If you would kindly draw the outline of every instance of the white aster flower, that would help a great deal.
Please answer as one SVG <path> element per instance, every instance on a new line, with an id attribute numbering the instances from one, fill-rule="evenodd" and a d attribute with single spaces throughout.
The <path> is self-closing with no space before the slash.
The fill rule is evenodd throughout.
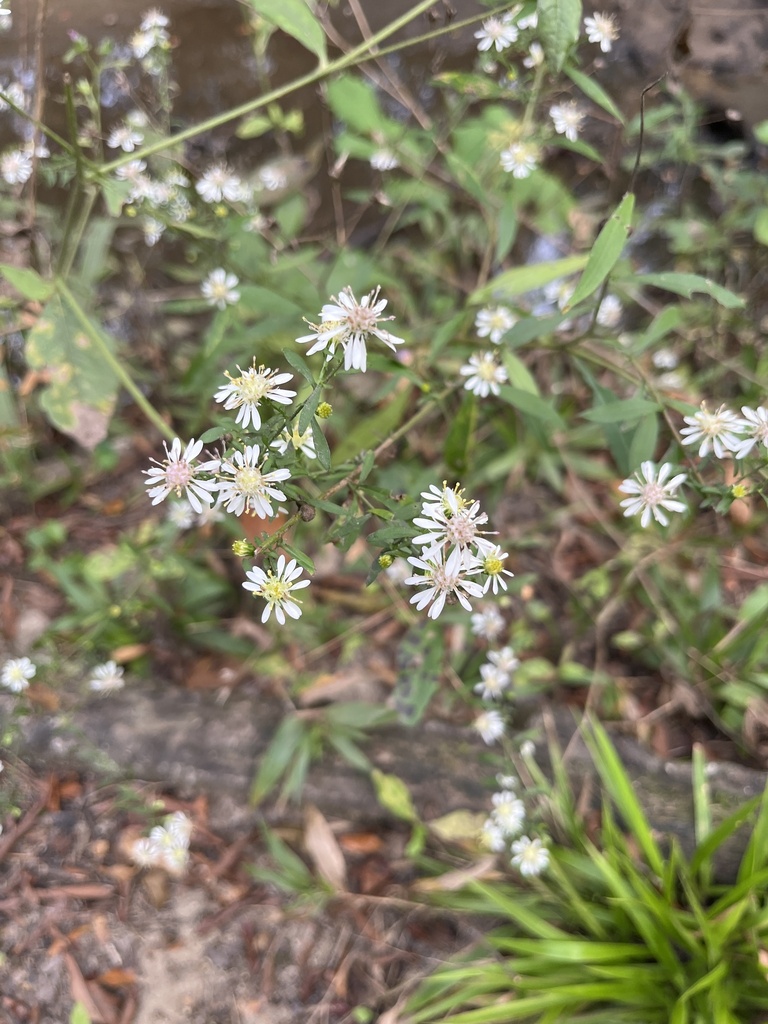
<path id="1" fill-rule="evenodd" d="M 143 837 L 136 840 L 132 845 L 130 854 L 133 861 L 140 867 L 150 867 L 154 865 L 156 861 L 156 853 L 155 846 L 152 842 L 149 837 Z"/>
<path id="2" fill-rule="evenodd" d="M 535 757 L 536 747 L 534 741 L 527 739 L 520 745 L 520 754 L 524 759 L 529 760 Z"/>
<path id="3" fill-rule="evenodd" d="M 505 791 L 495 793 L 492 798 L 493 805 L 492 818 L 507 836 L 517 835 L 522 829 L 525 821 L 525 806 L 522 800 L 517 797 L 514 791 Z"/>
<path id="4" fill-rule="evenodd" d="M 266 457 L 260 459 L 260 446 L 245 446 L 243 451 L 235 451 L 232 457 L 221 462 L 220 471 L 231 475 L 232 479 L 219 478 L 220 502 L 226 506 L 226 511 L 238 516 L 246 512 L 262 518 L 271 518 L 276 514 L 271 501 L 285 501 L 285 494 L 273 485 L 290 478 L 290 471 L 284 468 L 265 473 L 264 468 Z"/>
<path id="5" fill-rule="evenodd" d="M 159 29 L 165 29 L 169 24 L 169 18 L 156 8 L 152 8 L 143 15 L 139 28 L 143 31 L 149 31 Z"/>
<path id="6" fill-rule="evenodd" d="M 246 572 L 249 581 L 242 586 L 267 602 L 261 621 L 266 622 L 274 610 L 276 620 L 282 625 L 286 624 L 286 615 L 297 620 L 301 614 L 300 603 L 292 596 L 292 592 L 309 586 L 310 580 L 298 580 L 303 570 L 294 559 L 287 563 L 284 555 L 280 555 L 274 573 L 271 569 L 266 572 L 257 566 Z"/>
<path id="7" fill-rule="evenodd" d="M 217 268 L 210 272 L 206 279 L 201 283 L 201 291 L 208 304 L 220 310 L 225 309 L 227 305 L 236 304 L 240 297 L 237 287 L 239 280 L 236 275 L 228 272 L 223 268 Z"/>
<path id="8" fill-rule="evenodd" d="M 120 148 L 125 152 L 133 152 L 135 148 L 143 143 L 144 137 L 143 133 L 128 124 L 124 124 L 113 129 L 110 133 L 107 139 L 107 147 L 115 149 Z"/>
<path id="9" fill-rule="evenodd" d="M 146 184 L 149 180 L 146 175 L 147 163 L 143 160 L 138 159 L 132 160 L 116 169 L 115 175 L 118 180 L 129 182 L 135 188 L 146 189 Z"/>
<path id="10" fill-rule="evenodd" d="M 621 320 L 623 309 L 620 299 L 616 295 L 607 294 L 601 303 L 597 315 L 596 320 L 599 325 L 608 328 L 617 328 Z"/>
<path id="11" fill-rule="evenodd" d="M 148 851 L 151 858 L 151 864 L 162 867 L 170 874 L 178 876 L 182 874 L 188 865 L 189 855 L 188 851 L 189 837 L 179 830 L 172 832 L 163 826 L 157 826 L 151 830 L 148 843 Z"/>
<path id="12" fill-rule="evenodd" d="M 495 354 L 490 352 L 470 356 L 469 361 L 460 368 L 460 375 L 468 377 L 463 388 L 485 399 L 489 394 L 500 395 L 500 385 L 506 383 L 508 378 L 506 369 L 497 362 Z"/>
<path id="13" fill-rule="evenodd" d="M 565 135 L 568 140 L 573 142 L 577 141 L 586 113 L 581 105 L 577 101 L 569 100 L 562 103 L 553 105 L 549 112 L 557 133 Z"/>
<path id="14" fill-rule="evenodd" d="M 519 784 L 519 780 L 516 776 L 502 773 L 497 773 L 496 777 L 496 781 L 502 790 L 516 790 Z"/>
<path id="15" fill-rule="evenodd" d="M 734 454 L 737 459 L 741 459 L 750 453 L 755 446 L 761 444 L 768 449 L 768 409 L 761 406 L 755 409 L 743 405 L 741 409 L 743 418 L 739 424 L 746 434 L 745 439 L 740 439 L 738 445 L 734 450 Z"/>
<path id="16" fill-rule="evenodd" d="M 487 745 L 491 745 L 503 736 L 505 732 L 505 728 L 504 721 L 499 711 L 493 710 L 489 710 L 481 713 L 474 721 L 473 726 Z"/>
<path id="17" fill-rule="evenodd" d="M 258 172 L 257 179 L 259 187 L 267 191 L 279 191 L 286 188 L 289 184 L 289 177 L 285 170 L 278 162 L 263 166 Z"/>
<path id="18" fill-rule="evenodd" d="M 673 370 L 677 368 L 679 361 L 677 354 L 669 348 L 662 348 L 652 354 L 651 359 L 653 364 L 657 369 L 668 370 Z"/>
<path id="19" fill-rule="evenodd" d="M 162 41 L 162 37 L 156 29 L 150 29 L 146 30 L 140 29 L 132 35 L 129 41 L 129 46 L 134 56 L 138 60 L 143 60 L 150 55 L 151 51 Z M 167 33 L 163 33 L 164 34 L 167 40 Z"/>
<path id="20" fill-rule="evenodd" d="M 528 56 L 523 61 L 524 66 L 531 69 L 539 67 L 544 63 L 545 56 L 543 48 L 539 42 L 532 42 L 530 46 Z"/>
<path id="21" fill-rule="evenodd" d="M 518 28 L 522 31 L 529 29 L 536 29 L 538 25 L 538 15 L 536 11 L 518 20 L 517 23 Z"/>
<path id="22" fill-rule="evenodd" d="M 12 692 L 18 694 L 28 688 L 30 679 L 35 676 L 37 669 L 35 664 L 27 657 L 22 657 L 17 659 L 10 659 L 5 662 L 0 673 L 0 683 Z"/>
<path id="23" fill-rule="evenodd" d="M 491 587 L 494 594 L 498 593 L 499 587 L 505 591 L 507 590 L 507 584 L 502 576 L 514 577 L 514 573 L 504 568 L 504 560 L 508 557 L 508 553 L 503 551 L 498 545 L 494 545 L 481 539 L 479 543 L 479 557 L 482 571 L 488 576 L 482 588 L 486 595 Z"/>
<path id="24" fill-rule="evenodd" d="M 378 326 L 381 322 L 393 320 L 394 316 L 382 317 L 382 313 L 387 304 L 387 300 L 379 300 L 380 287 L 378 286 L 358 302 L 349 286 L 340 291 L 338 298 L 332 296 L 330 303 L 324 305 L 321 312 L 321 323 L 317 325 L 308 322 L 314 333 L 295 339 L 300 344 L 314 342 L 307 352 L 308 356 L 326 348 L 328 359 L 332 356 L 338 343 L 343 347 L 345 356 L 345 370 L 355 369 L 365 372 L 367 364 L 366 342 L 372 335 L 393 350 L 405 341 Z"/>
<path id="25" fill-rule="evenodd" d="M 382 148 L 374 152 L 371 156 L 369 161 L 372 168 L 379 171 L 388 171 L 399 167 L 399 162 L 397 158 L 391 150 L 387 148 Z"/>
<path id="26" fill-rule="evenodd" d="M 111 660 L 103 664 L 96 666 L 92 671 L 89 682 L 89 686 L 92 691 L 105 694 L 114 692 L 124 687 L 124 668 L 118 667 L 115 661 Z"/>
<path id="27" fill-rule="evenodd" d="M 503 852 L 506 848 L 506 837 L 504 832 L 491 816 L 483 823 L 481 834 L 481 844 L 495 853 Z"/>
<path id="28" fill-rule="evenodd" d="M 214 397 L 217 402 L 224 403 L 224 408 L 229 411 L 237 409 L 236 423 L 241 424 L 246 430 L 252 422 L 254 431 L 261 428 L 260 404 L 264 399 L 284 405 L 290 405 L 297 393 L 279 386 L 293 379 L 293 374 L 279 372 L 261 365 L 256 369 L 255 360 L 253 366 L 243 371 L 238 365 L 239 377 L 233 377 L 225 370 L 225 375 L 229 380 L 228 385 L 222 385 Z"/>
<path id="29" fill-rule="evenodd" d="M 703 401 L 700 411 L 691 416 L 683 417 L 688 426 L 680 430 L 683 446 L 700 442 L 699 454 L 702 458 L 708 454 L 711 446 L 717 458 L 725 458 L 741 444 L 742 423 L 734 413 L 722 405 L 712 414 Z"/>
<path id="30" fill-rule="evenodd" d="M 225 164 L 219 163 L 209 167 L 195 184 L 196 191 L 206 203 L 218 203 L 225 199 L 232 202 L 241 200 L 244 195 L 244 188 L 241 178 L 237 175 Z"/>
<path id="31" fill-rule="evenodd" d="M 547 284 L 544 288 L 544 295 L 547 301 L 556 304 L 561 313 L 569 303 L 571 298 L 575 291 L 576 285 L 574 281 L 570 280 L 557 279 Z"/>
<path id="32" fill-rule="evenodd" d="M 167 228 L 161 221 L 151 217 L 144 217 L 141 225 L 144 238 L 145 244 L 150 247 L 154 246 L 160 239 Z"/>
<path id="33" fill-rule="evenodd" d="M 543 873 L 549 865 L 550 859 L 549 850 L 543 846 L 541 839 L 537 838 L 531 839 L 526 836 L 521 836 L 519 840 L 514 841 L 511 846 L 512 853 L 511 864 L 525 877 L 534 877 Z"/>
<path id="34" fill-rule="evenodd" d="M 540 152 L 538 145 L 530 142 L 515 142 L 501 152 L 500 159 L 503 170 L 512 174 L 517 179 L 526 179 L 537 168 Z"/>
<path id="35" fill-rule="evenodd" d="M 520 663 L 511 646 L 506 646 L 498 651 L 490 651 L 488 654 L 489 661 L 499 668 L 502 671 L 509 675 L 519 667 Z"/>
<path id="36" fill-rule="evenodd" d="M 517 318 L 507 307 L 499 306 L 480 309 L 475 319 L 475 326 L 477 333 L 480 338 L 488 337 L 492 344 L 500 344 L 505 333 L 517 323 Z"/>
<path id="37" fill-rule="evenodd" d="M 414 538 L 413 543 L 426 548 L 431 551 L 444 545 L 455 546 L 465 550 L 477 542 L 479 532 L 478 528 L 488 522 L 487 514 L 479 511 L 480 503 L 476 501 L 470 503 L 461 498 L 461 493 L 445 488 L 446 494 L 455 502 L 455 506 L 448 504 L 433 504 L 425 503 L 422 508 L 423 515 L 413 520 L 414 525 L 427 531 Z"/>
<path id="38" fill-rule="evenodd" d="M 482 589 L 480 585 L 466 577 L 477 571 L 476 565 L 470 564 L 461 548 L 455 547 L 446 560 L 444 550 L 437 548 L 429 551 L 426 558 L 408 557 L 409 564 L 422 571 L 422 575 L 413 575 L 404 581 L 406 585 L 426 587 L 423 591 L 411 597 L 410 603 L 415 604 L 419 612 L 429 605 L 428 618 L 436 619 L 443 609 L 447 600 L 457 600 L 465 610 L 471 611 L 471 605 L 467 595 L 474 597 L 482 597 Z"/>
<path id="39" fill-rule="evenodd" d="M 293 424 L 292 429 L 284 428 L 279 437 L 270 444 L 275 449 L 284 456 L 290 444 L 296 451 L 300 450 L 308 459 L 316 459 L 313 430 L 310 426 L 302 435 L 298 431 L 298 420 Z"/>
<path id="40" fill-rule="evenodd" d="M 612 49 L 612 43 L 619 38 L 619 30 L 614 16 L 606 13 L 593 12 L 592 16 L 584 17 L 584 26 L 587 34 L 587 38 L 590 43 L 599 43 L 602 52 L 607 53 Z"/>
<path id="41" fill-rule="evenodd" d="M 652 461 L 644 461 L 633 478 L 626 479 L 619 485 L 619 490 L 632 496 L 621 501 L 620 506 L 624 508 L 624 517 L 641 514 L 641 526 L 645 528 L 649 525 L 652 515 L 662 526 L 667 526 L 669 520 L 664 511 L 685 512 L 688 506 L 674 497 L 676 490 L 688 477 L 682 472 L 667 480 L 673 468 L 671 464 L 665 462 L 657 469 Z"/>
<path id="42" fill-rule="evenodd" d="M 178 841 L 188 845 L 195 826 L 192 821 L 183 811 L 177 811 L 166 816 L 163 823 L 167 832 Z"/>
<path id="43" fill-rule="evenodd" d="M 482 700 L 495 700 L 501 697 L 510 684 L 510 676 L 494 664 L 486 663 L 480 667 L 481 681 L 474 686 L 474 692 L 480 695 Z"/>
<path id="44" fill-rule="evenodd" d="M 203 502 L 209 505 L 214 501 L 212 493 L 218 490 L 219 485 L 215 479 L 201 479 L 197 474 L 211 472 L 218 466 L 215 461 L 195 465 L 195 461 L 202 450 L 203 441 L 191 439 L 182 454 L 180 438 L 174 438 L 170 451 L 165 443 L 166 459 L 162 464 L 152 459 L 156 467 L 142 472 L 148 477 L 146 484 L 153 506 L 164 500 L 173 492 L 180 498 L 183 491 L 187 500 L 194 510 L 199 513 L 203 510 Z"/>
<path id="45" fill-rule="evenodd" d="M 166 518 L 177 530 L 186 530 L 191 528 L 195 522 L 195 514 L 186 502 L 170 502 L 166 514 Z"/>
<path id="46" fill-rule="evenodd" d="M 13 149 L 3 153 L 0 159 L 0 176 L 9 185 L 24 184 L 32 175 L 32 159 L 28 152 L 22 149 Z"/>
<path id="47" fill-rule="evenodd" d="M 471 615 L 471 629 L 473 634 L 483 639 L 491 642 L 499 637 L 505 627 L 505 620 L 495 605 L 487 605 Z"/>
<path id="48" fill-rule="evenodd" d="M 483 22 L 481 29 L 473 34 L 478 41 L 477 48 L 480 52 L 488 51 L 495 46 L 497 52 L 502 52 L 517 40 L 519 32 L 518 27 L 510 21 L 500 18 L 493 17 Z"/>

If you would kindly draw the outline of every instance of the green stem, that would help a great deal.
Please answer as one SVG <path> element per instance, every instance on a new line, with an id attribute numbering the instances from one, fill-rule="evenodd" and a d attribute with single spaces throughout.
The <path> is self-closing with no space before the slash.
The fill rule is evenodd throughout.
<path id="1" fill-rule="evenodd" d="M 65 301 L 80 324 L 83 330 L 96 347 L 103 358 L 132 397 L 140 409 L 161 434 L 172 442 L 176 435 L 170 426 L 165 422 L 140 390 L 124 366 L 111 350 L 98 328 L 89 318 L 76 298 L 62 279 L 56 278 L 56 287 L 59 294 Z"/>
<path id="2" fill-rule="evenodd" d="M 61 250 L 57 263 L 57 275 L 63 277 L 68 276 L 75 258 L 97 196 L 97 190 L 91 186 L 83 189 L 78 186 L 73 194 L 72 206 L 68 209 L 66 227 Z M 79 203 L 79 209 L 73 229 L 72 222 Z"/>

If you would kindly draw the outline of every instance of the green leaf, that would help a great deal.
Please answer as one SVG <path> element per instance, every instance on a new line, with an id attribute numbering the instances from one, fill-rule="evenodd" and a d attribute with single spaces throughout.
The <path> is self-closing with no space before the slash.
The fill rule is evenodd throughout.
<path id="1" fill-rule="evenodd" d="M 635 275 L 633 282 L 655 287 L 691 298 L 694 293 L 699 292 L 707 294 L 723 306 L 730 309 L 742 308 L 745 304 L 745 300 L 731 291 L 700 275 L 688 273 L 665 272 Z"/>
<path id="2" fill-rule="evenodd" d="M 616 264 L 623 250 L 628 236 L 635 200 L 634 194 L 626 193 L 616 210 L 603 227 L 595 242 L 587 264 L 574 292 L 564 310 L 566 312 L 595 292 L 606 279 Z"/>
<path id="3" fill-rule="evenodd" d="M 266 21 L 295 39 L 303 46 L 318 57 L 321 67 L 327 63 L 326 42 L 324 32 L 315 16 L 303 0 L 247 0 L 253 10 Z"/>
<path id="4" fill-rule="evenodd" d="M 501 300 L 519 295 L 541 287 L 552 281 L 562 277 L 566 277 L 585 267 L 589 258 L 589 255 L 576 255 L 557 260 L 537 263 L 514 268 L 504 272 L 473 293 L 468 300 L 470 304 L 483 304 L 489 301 Z"/>
<path id="5" fill-rule="evenodd" d="M 538 0 L 537 8 L 538 16 L 538 34 L 546 54 L 547 63 L 553 72 L 559 73 L 563 68 L 567 54 L 579 39 L 582 8 L 581 0 Z"/>
<path id="6" fill-rule="evenodd" d="M 22 268 L 0 263 L 0 273 L 24 298 L 35 301 L 46 301 L 50 296 L 53 290 L 53 282 L 44 280 L 37 272 L 30 268 Z"/>
<path id="7" fill-rule="evenodd" d="M 327 440 L 319 422 L 314 418 L 311 424 L 314 442 L 315 451 L 319 462 L 323 469 L 330 470 L 331 466 L 331 455 L 329 446 Z"/>
<path id="8" fill-rule="evenodd" d="M 303 435 L 313 420 L 316 410 L 322 398 L 322 385 L 316 385 L 313 390 L 304 403 L 299 416 L 298 431 L 300 435 Z"/>
<path id="9" fill-rule="evenodd" d="M 302 376 L 314 388 L 317 384 L 311 369 L 304 359 L 299 355 L 291 350 L 285 349 L 282 354 L 286 362 Z"/>
<path id="10" fill-rule="evenodd" d="M 631 439 L 627 463 L 631 466 L 640 466 L 645 460 L 653 460 L 658 439 L 659 429 L 659 417 L 654 413 L 643 418 L 638 425 Z"/>
<path id="11" fill-rule="evenodd" d="M 500 398 L 515 408 L 524 416 L 530 416 L 547 424 L 554 429 L 564 429 L 565 424 L 555 409 L 545 399 L 518 388 L 505 385 L 500 388 Z"/>
<path id="12" fill-rule="evenodd" d="M 315 566 L 313 560 L 303 552 L 287 542 L 283 538 L 281 541 L 281 546 L 291 558 L 295 559 L 298 564 L 306 571 L 313 575 L 315 571 Z"/>
<path id="13" fill-rule="evenodd" d="M 392 698 L 394 706 L 400 721 L 409 726 L 414 726 L 420 721 L 433 695 L 439 687 L 442 665 L 442 641 L 436 633 L 417 627 L 408 631 L 399 643 L 396 656 L 397 677 Z"/>
<path id="14" fill-rule="evenodd" d="M 507 372 L 510 385 L 514 387 L 534 395 L 540 395 L 539 389 L 533 376 L 523 362 L 515 355 L 512 352 L 505 350 L 502 355 L 503 364 Z"/>
<path id="15" fill-rule="evenodd" d="M 69 1024 L 91 1024 L 91 1018 L 84 1004 L 78 1001 L 74 1004 L 70 1013 Z"/>
<path id="16" fill-rule="evenodd" d="M 10 383 L 5 366 L 0 365 L 0 431 L 12 430 L 18 427 L 19 423 L 18 414 Z"/>
<path id="17" fill-rule="evenodd" d="M 100 186 L 106 207 L 110 216 L 114 218 L 120 217 L 124 204 L 127 202 L 133 187 L 129 181 L 122 181 L 115 178 L 106 178 L 100 181 Z"/>
<path id="18" fill-rule="evenodd" d="M 764 120 L 754 126 L 753 131 L 756 138 L 762 145 L 768 145 L 768 120 Z"/>
<path id="19" fill-rule="evenodd" d="M 623 125 L 625 121 L 621 112 L 596 79 L 588 76 L 572 66 L 568 65 L 564 69 L 565 73 L 585 95 Z"/>
<path id="20" fill-rule="evenodd" d="M 405 412 L 411 400 L 412 391 L 409 386 L 405 386 L 382 403 L 379 408 L 365 416 L 360 417 L 353 427 L 339 442 L 335 450 L 337 464 L 376 446 L 399 425 L 403 422 Z"/>
<path id="21" fill-rule="evenodd" d="M 115 373 L 91 338 L 85 333 L 81 324 L 69 308 L 55 295 L 45 306 L 39 319 L 27 337 L 26 356 L 29 366 L 46 372 L 49 382 L 42 392 L 41 405 L 52 424 L 87 448 L 91 448 L 104 438 L 117 397 L 118 383 Z M 93 331 L 101 334 L 105 345 L 114 350 L 114 340 L 95 323 L 91 324 Z"/>
<path id="22" fill-rule="evenodd" d="M 632 399 L 610 401 L 600 405 L 581 414 L 584 419 L 600 424 L 624 423 L 636 421 L 651 413 L 657 413 L 660 409 L 658 403 L 642 398 L 630 398 Z"/>
<path id="23" fill-rule="evenodd" d="M 639 354 L 651 347 L 671 332 L 676 330 L 684 320 L 681 308 L 675 304 L 665 308 L 656 316 L 643 333 L 632 345 L 632 354 Z"/>
<path id="24" fill-rule="evenodd" d="M 374 89 L 359 77 L 345 74 L 334 79 L 327 84 L 326 95 L 333 114 L 353 130 L 369 136 L 386 125 L 386 120 L 383 116 Z"/>
<path id="25" fill-rule="evenodd" d="M 377 798 L 382 806 L 394 816 L 402 820 L 417 823 L 419 819 L 409 791 L 404 782 L 397 776 L 383 773 L 378 769 L 374 768 L 371 773 L 371 779 L 375 789 Z"/>
<path id="26" fill-rule="evenodd" d="M 207 429 L 208 430 L 201 434 L 199 439 L 205 444 L 211 443 L 219 439 L 229 432 L 230 428 L 228 427 L 218 426 Z"/>
<path id="27" fill-rule="evenodd" d="M 236 132 L 237 138 L 247 139 L 259 137 L 269 131 L 274 127 L 270 118 L 262 114 L 256 114 L 246 118 L 237 128 Z"/>
<path id="28" fill-rule="evenodd" d="M 274 788 L 287 769 L 289 764 L 306 740 L 307 732 L 304 722 L 293 714 L 282 721 L 264 755 L 251 788 L 250 801 L 253 806 L 258 805 Z"/>
<path id="29" fill-rule="evenodd" d="M 474 394 L 465 392 L 459 411 L 450 424 L 444 446 L 444 456 L 447 467 L 460 476 L 465 473 L 469 465 L 469 456 L 477 418 L 477 405 Z"/>

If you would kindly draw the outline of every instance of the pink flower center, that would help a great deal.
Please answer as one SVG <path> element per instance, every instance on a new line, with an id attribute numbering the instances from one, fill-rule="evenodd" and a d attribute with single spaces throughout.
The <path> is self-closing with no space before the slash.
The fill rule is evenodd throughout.
<path id="1" fill-rule="evenodd" d="M 186 460 L 179 460 L 181 461 L 169 463 L 165 472 L 166 480 L 169 487 L 173 489 L 181 489 L 187 486 L 194 476 L 194 470 Z"/>

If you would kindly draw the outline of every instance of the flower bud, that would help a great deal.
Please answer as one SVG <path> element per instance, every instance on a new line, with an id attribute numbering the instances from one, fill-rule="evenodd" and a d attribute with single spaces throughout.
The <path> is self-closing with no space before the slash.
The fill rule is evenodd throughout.
<path id="1" fill-rule="evenodd" d="M 252 557 L 255 552 L 255 546 L 246 539 L 233 541 L 232 550 L 236 557 L 243 558 Z"/>
<path id="2" fill-rule="evenodd" d="M 330 418 L 333 412 L 333 409 L 330 403 L 325 402 L 321 402 L 317 408 L 317 416 L 321 419 L 326 419 Z"/>
<path id="3" fill-rule="evenodd" d="M 392 566 L 394 559 L 391 554 L 385 553 L 378 558 L 378 564 L 382 569 L 386 569 Z"/>

